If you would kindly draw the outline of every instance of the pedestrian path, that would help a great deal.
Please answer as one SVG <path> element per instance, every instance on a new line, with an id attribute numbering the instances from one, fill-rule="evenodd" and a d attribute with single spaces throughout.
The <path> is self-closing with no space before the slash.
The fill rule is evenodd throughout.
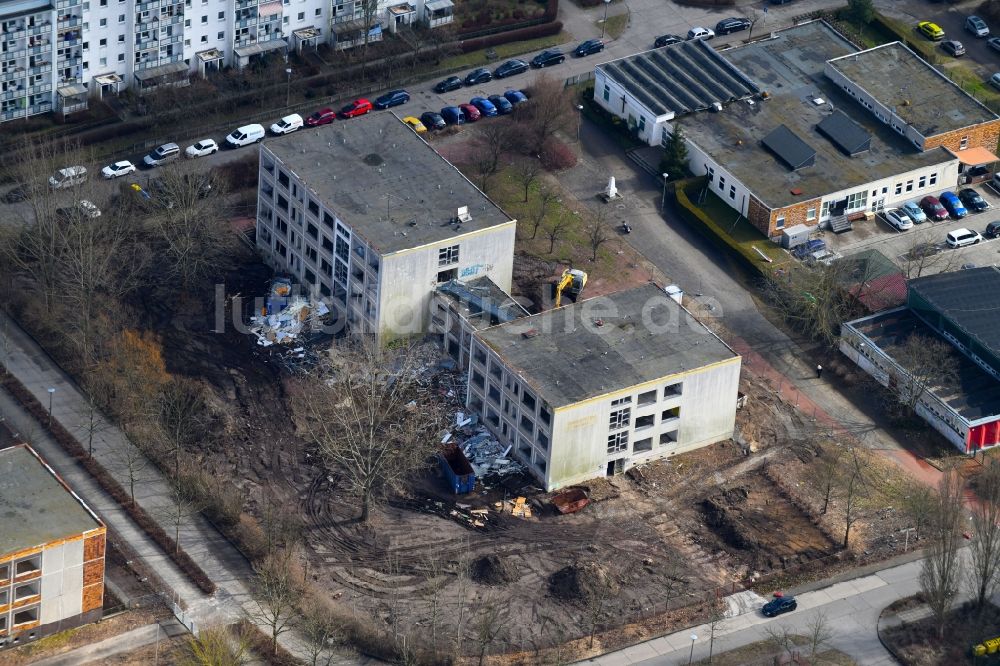
<path id="1" fill-rule="evenodd" d="M 80 666 L 93 663 L 100 663 L 112 656 L 120 654 L 127 654 L 158 642 L 184 634 L 187 630 L 177 621 L 167 621 L 142 626 L 115 636 L 37 661 L 32 662 L 32 666 Z"/>

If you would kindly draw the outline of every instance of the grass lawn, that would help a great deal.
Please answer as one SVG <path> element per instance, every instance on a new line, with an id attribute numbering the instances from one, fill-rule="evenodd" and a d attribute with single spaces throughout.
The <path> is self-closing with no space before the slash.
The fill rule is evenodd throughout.
<path id="1" fill-rule="evenodd" d="M 768 657 L 773 657 L 775 663 L 782 652 L 770 641 L 766 640 L 750 644 L 727 652 L 714 654 L 711 661 L 706 658 L 693 663 L 699 666 L 705 666 L 709 664 L 713 666 L 742 666 L 749 663 L 771 663 Z M 821 664 L 827 666 L 854 666 L 858 663 L 847 655 L 837 650 L 818 650 L 812 663 Z M 799 653 L 805 656 L 809 650 L 807 637 L 801 636 L 792 636 L 792 642 L 800 648 Z"/>
<path id="2" fill-rule="evenodd" d="M 624 31 L 628 25 L 630 16 L 628 12 L 607 17 L 607 22 L 603 21 L 603 17 L 594 22 L 599 28 L 604 23 L 604 28 L 605 36 L 610 39 L 617 39 Z"/>
<path id="3" fill-rule="evenodd" d="M 447 58 L 442 61 L 438 68 L 442 70 L 446 69 L 484 66 L 533 51 L 553 47 L 567 42 L 572 39 L 572 35 L 564 31 L 556 35 L 511 43 L 497 46 L 491 49 L 497 53 L 497 58 L 493 60 L 487 59 L 486 54 L 490 49 L 483 49 Z"/>
<path id="4" fill-rule="evenodd" d="M 697 204 L 730 238 L 753 253 L 752 248 L 756 248 L 773 260 L 777 264 L 788 261 L 787 253 L 769 240 L 734 209 L 730 207 L 710 190 L 704 198 L 704 202 L 698 203 L 702 188 L 697 186 L 702 182 L 698 181 L 686 190 L 688 195 L 692 202 Z"/>

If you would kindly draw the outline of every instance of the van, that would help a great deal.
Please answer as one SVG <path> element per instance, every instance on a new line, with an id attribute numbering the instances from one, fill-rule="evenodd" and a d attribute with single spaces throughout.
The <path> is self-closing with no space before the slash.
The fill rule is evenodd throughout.
<path id="1" fill-rule="evenodd" d="M 232 147 L 240 147 L 252 144 L 261 141 L 265 136 L 265 131 L 263 126 L 259 124 L 252 124 L 240 127 L 226 137 L 226 142 Z"/>
<path id="2" fill-rule="evenodd" d="M 143 162 L 149 167 L 154 167 L 162 165 L 177 158 L 180 153 L 179 146 L 175 143 L 168 143 L 160 146 L 143 158 Z"/>
<path id="3" fill-rule="evenodd" d="M 947 233 L 946 241 L 949 247 L 958 248 L 979 243 L 982 239 L 981 235 L 977 232 L 965 228 L 961 228 Z"/>
<path id="4" fill-rule="evenodd" d="M 87 178 L 87 169 L 82 166 L 74 166 L 61 169 L 54 175 L 49 178 L 49 185 L 54 189 L 60 189 L 72 187 L 86 182 Z"/>
<path id="5" fill-rule="evenodd" d="M 277 122 L 271 125 L 270 129 L 273 134 L 278 135 L 283 135 L 299 129 L 303 126 L 303 119 L 301 115 L 297 114 L 291 114 L 282 118 Z"/>

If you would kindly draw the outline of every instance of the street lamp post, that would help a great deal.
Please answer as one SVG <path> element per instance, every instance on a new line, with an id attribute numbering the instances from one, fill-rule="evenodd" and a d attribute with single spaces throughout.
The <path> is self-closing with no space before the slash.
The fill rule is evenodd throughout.
<path id="1" fill-rule="evenodd" d="M 287 67 L 285 71 L 287 76 L 286 89 L 286 110 L 289 105 L 290 101 L 290 81 L 292 73 L 292 69 Z"/>
<path id="2" fill-rule="evenodd" d="M 51 425 L 52 415 L 53 399 L 53 395 L 56 390 L 54 387 L 49 387 L 47 390 L 49 396 L 48 415 L 48 424 Z"/>
<path id="3" fill-rule="evenodd" d="M 606 24 L 609 6 L 612 0 L 604 0 L 605 10 L 604 14 L 604 18 L 602 22 L 602 40 L 605 36 L 606 28 Z"/>
<path id="4" fill-rule="evenodd" d="M 693 633 L 690 635 L 691 643 L 691 647 L 689 656 L 689 660 L 688 665 L 692 664 L 693 658 L 693 651 L 695 643 L 697 639 L 697 635 Z"/>
<path id="5" fill-rule="evenodd" d="M 666 190 L 669 174 L 665 172 L 662 174 L 663 182 L 663 186 L 661 200 L 661 213 L 665 210 L 665 202 Z"/>
<path id="6" fill-rule="evenodd" d="M 582 122 L 582 114 L 584 109 L 583 105 L 577 105 L 578 116 L 577 131 L 577 142 L 580 143 L 580 134 Z"/>

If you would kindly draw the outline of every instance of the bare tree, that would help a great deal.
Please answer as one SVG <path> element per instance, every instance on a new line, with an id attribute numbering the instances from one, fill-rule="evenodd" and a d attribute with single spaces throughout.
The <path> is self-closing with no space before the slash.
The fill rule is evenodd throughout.
<path id="1" fill-rule="evenodd" d="M 599 209 L 598 213 L 592 218 L 587 227 L 587 237 L 589 245 L 592 251 L 591 261 L 596 262 L 599 249 L 612 238 L 609 230 L 605 222 L 606 214 L 603 209 Z"/>
<path id="2" fill-rule="evenodd" d="M 301 517 L 295 510 L 268 488 L 262 488 L 259 498 L 259 504 L 260 522 L 265 540 L 265 552 L 270 555 L 276 552 L 281 548 L 289 549 L 297 545 L 301 539 L 303 526 Z"/>
<path id="3" fill-rule="evenodd" d="M 387 349 L 370 342 L 346 341 L 334 348 L 338 365 L 329 378 L 306 379 L 298 385 L 298 399 L 294 400 L 300 427 L 317 447 L 327 467 L 345 479 L 349 488 L 360 500 L 360 521 L 367 522 L 372 502 L 385 492 L 395 489 L 427 463 L 436 446 L 436 436 L 443 422 L 443 415 L 429 398 L 427 388 L 420 383 L 417 371 L 419 362 L 412 348 L 403 342 Z"/>
<path id="4" fill-rule="evenodd" d="M 514 177 L 523 190 L 523 200 L 526 204 L 529 199 L 529 194 L 531 186 L 537 179 L 544 169 L 539 158 L 534 157 L 518 159 L 514 164 L 513 173 Z"/>
<path id="5" fill-rule="evenodd" d="M 544 74 L 535 78 L 531 86 L 531 95 L 527 103 L 523 105 L 516 116 L 517 124 L 524 124 L 530 137 L 529 145 L 540 147 L 554 134 L 558 131 L 574 127 L 577 112 L 574 104 L 575 100 L 573 90 L 565 87 L 564 82 Z"/>
<path id="6" fill-rule="evenodd" d="M 605 568 L 596 570 L 593 585 L 587 589 L 584 598 L 585 619 L 587 623 L 589 635 L 588 647 L 593 648 L 595 635 L 602 622 L 606 620 L 609 613 L 609 605 L 620 590 L 615 578 L 614 570 L 610 564 Z"/>
<path id="7" fill-rule="evenodd" d="M 844 491 L 844 515 L 845 529 L 842 547 L 848 549 L 851 529 L 859 518 L 858 511 L 858 503 L 867 484 L 862 463 L 859 459 L 856 451 L 854 451 L 851 470 L 847 474 L 847 479 Z"/>
<path id="8" fill-rule="evenodd" d="M 174 377 L 163 386 L 158 396 L 158 407 L 159 425 L 163 441 L 162 453 L 166 454 L 164 462 L 170 461 L 174 478 L 179 478 L 181 463 L 186 447 L 193 443 L 198 436 L 203 434 L 205 422 L 205 407 L 202 387 L 193 381 L 182 378 Z"/>
<path id="9" fill-rule="evenodd" d="M 919 578 L 922 593 L 933 614 L 939 639 L 944 637 L 948 612 L 959 591 L 960 573 L 958 557 L 959 533 L 963 503 L 964 484 L 956 471 L 947 471 L 942 476 L 939 484 L 929 522 L 930 536 Z"/>
<path id="10" fill-rule="evenodd" d="M 110 439 L 110 452 L 113 463 L 119 472 L 127 476 L 131 504 L 135 506 L 135 486 L 137 482 L 142 482 L 148 478 L 143 474 L 148 467 L 149 461 L 145 454 L 126 437 L 115 437 Z"/>
<path id="11" fill-rule="evenodd" d="M 786 625 L 770 625 L 765 629 L 766 641 L 779 653 L 779 657 L 783 657 L 786 655 L 791 655 L 795 648 L 795 631 Z"/>
<path id="12" fill-rule="evenodd" d="M 915 240 L 899 258 L 901 267 L 908 280 L 926 274 L 948 272 L 955 268 L 957 259 L 960 255 L 949 252 L 943 252 L 941 247 L 933 243 Z"/>
<path id="13" fill-rule="evenodd" d="M 841 324 L 858 312 L 858 303 L 852 295 L 849 283 L 852 278 L 848 272 L 848 263 L 838 261 L 830 265 L 818 264 L 803 264 L 779 276 L 769 276 L 764 283 L 764 292 L 772 306 L 797 329 L 831 347 L 838 342 Z"/>
<path id="14" fill-rule="evenodd" d="M 110 426 L 101 415 L 94 401 L 90 395 L 90 389 L 88 388 L 85 394 L 86 406 L 78 413 L 82 419 L 78 430 L 86 437 L 88 456 L 93 458 L 93 449 L 94 437 L 110 428 Z"/>
<path id="15" fill-rule="evenodd" d="M 242 666 L 249 661 L 250 640 L 244 631 L 231 632 L 224 627 L 211 627 L 200 631 L 197 637 L 191 635 L 187 641 L 187 651 L 180 659 L 180 666 Z"/>
<path id="16" fill-rule="evenodd" d="M 827 644 L 833 636 L 826 613 L 820 611 L 807 623 L 805 636 L 808 640 L 808 644 L 810 649 L 810 657 L 815 659 L 817 655 Z"/>
<path id="17" fill-rule="evenodd" d="M 713 660 L 714 650 L 714 642 L 716 631 L 719 625 L 725 617 L 724 612 L 724 603 L 719 599 L 713 599 L 711 605 L 709 617 L 709 648 L 708 663 L 711 664 Z"/>
<path id="18" fill-rule="evenodd" d="M 534 240 L 537 236 L 538 231 L 553 207 L 560 199 L 557 191 L 543 185 L 539 191 L 537 204 L 531 213 L 530 218 L 532 225 L 532 234 L 529 239 Z"/>
<path id="19" fill-rule="evenodd" d="M 821 446 L 815 462 L 810 466 L 812 482 L 823 496 L 823 504 L 821 510 L 822 516 L 827 513 L 831 499 L 839 481 L 844 451 L 841 447 L 835 444 L 827 446 Z"/>
<path id="20" fill-rule="evenodd" d="M 304 592 L 301 582 L 292 570 L 290 553 L 270 554 L 260 563 L 254 566 L 255 576 L 251 583 L 251 590 L 253 597 L 253 606 L 247 613 L 250 620 L 267 628 L 270 635 L 272 654 L 277 654 L 278 640 L 281 635 L 293 629 L 300 617 L 298 607 Z"/>
<path id="21" fill-rule="evenodd" d="M 959 364 L 956 351 L 947 343 L 935 337 L 914 332 L 909 335 L 903 343 L 894 349 L 894 355 L 901 369 L 894 373 L 895 394 L 900 402 L 912 414 L 925 394 L 938 387 L 951 387 L 957 383 Z"/>
<path id="22" fill-rule="evenodd" d="M 473 627 L 478 653 L 478 665 L 483 666 L 488 649 L 506 634 L 506 621 L 503 604 L 491 594 L 483 598 L 478 604 L 473 619 Z"/>
<path id="23" fill-rule="evenodd" d="M 972 503 L 972 522 L 974 537 L 970 545 L 970 558 L 971 564 L 966 571 L 967 579 L 977 607 L 982 610 L 1000 585 L 1000 462 L 989 460 L 976 478 L 975 490 L 979 501 Z"/>
<path id="24" fill-rule="evenodd" d="M 305 648 L 310 666 L 330 666 L 336 654 L 332 649 L 340 639 L 339 626 L 333 619 L 328 610 L 318 603 L 314 603 L 305 605 L 298 626 L 299 632 L 305 640 Z"/>
<path id="25" fill-rule="evenodd" d="M 549 242 L 548 254 L 553 254 L 556 242 L 563 239 L 573 222 L 569 215 L 563 213 L 555 216 L 542 228 Z"/>

